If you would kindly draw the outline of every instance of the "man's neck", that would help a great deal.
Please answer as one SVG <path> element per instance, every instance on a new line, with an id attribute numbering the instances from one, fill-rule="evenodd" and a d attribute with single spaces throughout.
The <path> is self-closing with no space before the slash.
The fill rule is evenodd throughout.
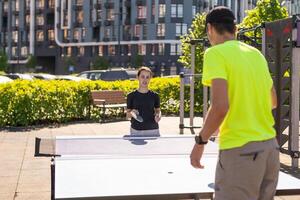
<path id="1" fill-rule="evenodd" d="M 236 39 L 234 35 L 225 34 L 227 35 L 218 36 L 220 37 L 216 38 L 214 45 L 222 44 L 228 41 L 235 40 Z"/>

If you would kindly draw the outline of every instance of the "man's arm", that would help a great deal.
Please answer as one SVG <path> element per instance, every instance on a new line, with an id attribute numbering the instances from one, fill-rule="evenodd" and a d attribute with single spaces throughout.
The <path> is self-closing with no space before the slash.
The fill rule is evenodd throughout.
<path id="1" fill-rule="evenodd" d="M 277 107 L 277 96 L 276 91 L 274 87 L 274 85 L 271 90 L 272 105 L 272 109 L 278 108 Z"/>
<path id="2" fill-rule="evenodd" d="M 211 89 L 211 104 L 205 121 L 202 129 L 200 132 L 203 141 L 207 141 L 214 132 L 218 129 L 225 117 L 228 111 L 229 107 L 228 92 L 227 81 L 224 79 L 214 79 L 212 80 Z M 195 144 L 190 156 L 190 161 L 192 166 L 196 168 L 202 168 L 204 167 L 200 162 L 202 155 L 204 151 L 204 145 L 201 145 Z"/>
<path id="3" fill-rule="evenodd" d="M 200 132 L 201 136 L 204 141 L 207 141 L 214 132 L 218 129 L 226 115 L 229 108 L 228 92 L 227 81 L 224 79 L 214 79 L 213 81 L 212 79 L 211 92 L 211 104 L 205 120 L 204 123 L 202 130 Z"/>

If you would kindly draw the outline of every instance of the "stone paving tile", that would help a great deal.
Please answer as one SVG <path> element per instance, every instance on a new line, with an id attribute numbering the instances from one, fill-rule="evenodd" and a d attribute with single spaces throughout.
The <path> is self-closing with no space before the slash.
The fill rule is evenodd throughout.
<path id="1" fill-rule="evenodd" d="M 16 194 L 12 193 L 8 193 L 2 194 L 0 192 L 0 199 L 3 200 L 14 200 L 14 195 Z"/>
<path id="2" fill-rule="evenodd" d="M 36 158 L 32 157 L 34 158 L 24 159 L 23 163 L 21 167 L 22 171 L 25 170 L 33 170 L 46 169 L 50 168 L 50 163 L 51 163 L 49 158 Z"/>
<path id="3" fill-rule="evenodd" d="M 3 181 L 9 184 L 1 190 L 1 184 L 0 187 L 0 200 L 5 199 L 12 199 L 16 191 L 17 191 L 15 199 L 21 200 L 25 199 L 36 200 L 50 199 L 50 158 L 38 158 L 34 157 L 34 151 L 35 137 L 48 138 L 53 138 L 58 135 L 105 135 L 109 134 L 114 135 L 122 135 L 122 132 L 129 133 L 130 121 L 120 121 L 122 122 L 108 123 L 81 123 L 65 125 L 59 127 L 49 128 L 43 128 L 32 130 L 33 131 L 14 132 L 0 131 L 0 185 Z M 163 118 L 160 124 L 161 133 L 162 135 L 171 134 L 178 134 L 179 130 L 178 126 L 179 122 L 179 118 Z M 299 200 L 300 196 L 283 197 L 276 197 L 275 200 Z M 286 165 L 290 165 L 290 160 L 289 156 L 281 155 L 281 161 Z M 196 125 L 203 123 L 201 118 L 196 118 L 193 123 Z M 190 129 L 184 129 L 185 135 L 191 134 Z M 6 163 L 7 167 L 1 168 L 2 163 Z M 189 120 L 185 118 L 185 124 L 189 125 Z M 199 133 L 199 129 L 196 129 L 195 133 Z"/>
<path id="4" fill-rule="evenodd" d="M 50 194 L 51 196 L 50 192 L 36 192 L 32 193 L 24 192 L 19 192 L 21 193 L 17 193 L 15 199 L 13 200 L 49 200 L 50 198 Z"/>
<path id="5" fill-rule="evenodd" d="M 0 184 L 0 194 L 9 194 L 13 195 L 16 189 L 17 185 L 18 177 L 16 176 L 6 177 L 0 176 L 1 181 Z"/>

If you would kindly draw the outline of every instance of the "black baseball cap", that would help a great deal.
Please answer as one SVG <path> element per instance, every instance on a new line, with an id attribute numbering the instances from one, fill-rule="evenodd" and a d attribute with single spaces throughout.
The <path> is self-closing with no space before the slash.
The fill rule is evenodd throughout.
<path id="1" fill-rule="evenodd" d="M 208 23 L 213 24 L 235 24 L 235 18 L 234 14 L 228 7 L 222 6 L 218 6 L 210 10 L 206 16 L 205 27 L 205 31 L 207 26 Z"/>

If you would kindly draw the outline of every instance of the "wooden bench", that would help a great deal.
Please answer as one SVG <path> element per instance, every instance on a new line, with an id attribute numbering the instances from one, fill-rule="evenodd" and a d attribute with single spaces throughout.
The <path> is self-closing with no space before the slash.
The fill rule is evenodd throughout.
<path id="1" fill-rule="evenodd" d="M 121 108 L 123 109 L 123 113 L 125 113 L 125 109 L 127 105 L 126 102 L 126 97 L 124 92 L 119 90 L 107 90 L 99 91 L 93 90 L 95 91 L 91 91 L 92 102 L 94 106 L 98 107 L 101 109 L 102 109 L 101 119 L 100 120 L 101 122 L 105 122 L 105 112 L 107 108 Z"/>

